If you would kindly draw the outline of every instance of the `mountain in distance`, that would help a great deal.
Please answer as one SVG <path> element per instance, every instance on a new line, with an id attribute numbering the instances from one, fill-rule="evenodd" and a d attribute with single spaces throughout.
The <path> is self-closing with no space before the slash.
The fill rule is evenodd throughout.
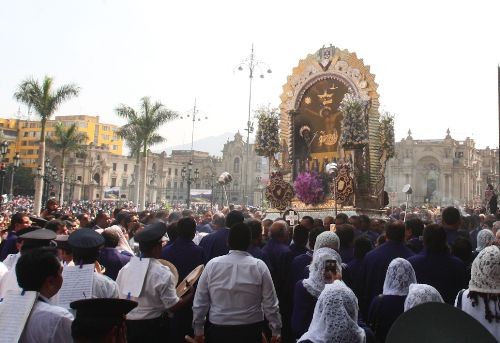
<path id="1" fill-rule="evenodd" d="M 211 155 L 215 156 L 222 157 L 222 150 L 225 144 L 228 140 L 231 141 L 234 139 L 235 133 L 233 132 L 227 132 L 222 134 L 214 136 L 207 137 L 194 141 L 194 150 L 199 151 L 207 152 Z M 186 144 L 171 146 L 166 145 L 162 147 L 159 146 L 151 150 L 155 152 L 159 152 L 166 151 L 169 156 L 172 152 L 172 150 L 191 150 L 191 143 Z"/>

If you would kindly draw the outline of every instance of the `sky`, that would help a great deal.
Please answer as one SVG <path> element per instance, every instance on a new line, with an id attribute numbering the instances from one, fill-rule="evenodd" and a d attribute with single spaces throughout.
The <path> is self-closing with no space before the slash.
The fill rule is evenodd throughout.
<path id="1" fill-rule="evenodd" d="M 328 44 L 357 53 L 376 76 L 382 109 L 395 115 L 396 141 L 406 136 L 411 127 L 413 139 L 443 139 L 449 127 L 453 138 L 461 140 L 471 136 L 479 148 L 499 146 L 497 67 L 500 62 L 500 19 L 500 2 L 496 1 L 344 1 L 280 1 L 242 0 L 238 1 L 98 0 L 0 0 L 0 116 L 5 117 L 26 114 L 27 108 L 13 100 L 13 94 L 20 82 L 28 77 L 42 79 L 45 74 L 54 77 L 56 85 L 74 83 L 81 87 L 81 95 L 61 106 L 56 115 L 99 115 L 102 122 L 122 125 L 125 121 L 115 115 L 114 109 L 121 103 L 137 108 L 141 97 L 147 96 L 184 115 L 191 112 L 196 98 L 200 116 L 209 118 L 196 124 L 194 135 L 196 139 L 228 132 L 244 131 L 248 114 L 248 71 L 237 71 L 238 64 L 248 56 L 253 42 L 257 59 L 268 65 L 274 71 L 263 79 L 254 78 L 252 108 L 264 105 L 279 106 L 283 86 L 299 60 Z M 179 119 L 164 126 L 161 131 L 170 145 L 189 144 L 191 139 L 191 121 Z"/>

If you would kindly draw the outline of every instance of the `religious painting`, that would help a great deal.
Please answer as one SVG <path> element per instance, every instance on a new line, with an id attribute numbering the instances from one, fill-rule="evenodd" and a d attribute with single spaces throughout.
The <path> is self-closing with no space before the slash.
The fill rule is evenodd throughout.
<path id="1" fill-rule="evenodd" d="M 345 81 L 332 74 L 315 82 L 304 92 L 297 110 L 293 118 L 294 122 L 294 150 L 295 170 L 294 176 L 303 171 L 308 170 L 322 171 L 326 165 L 339 155 L 340 147 L 339 142 L 341 131 L 342 114 L 339 110 L 339 105 L 343 98 L 349 89 Z"/>

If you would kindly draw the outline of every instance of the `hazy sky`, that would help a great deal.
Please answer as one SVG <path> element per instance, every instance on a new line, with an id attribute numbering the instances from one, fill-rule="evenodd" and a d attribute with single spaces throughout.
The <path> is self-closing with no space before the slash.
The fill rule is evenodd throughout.
<path id="1" fill-rule="evenodd" d="M 182 113 L 188 113 L 196 97 L 201 113 L 210 118 L 196 127 L 194 139 L 232 131 L 243 130 L 246 124 L 248 100 L 248 73 L 235 70 L 239 62 L 249 55 L 252 41 L 259 60 L 265 61 L 274 72 L 264 79 L 255 79 L 253 106 L 269 103 L 278 107 L 283 85 L 300 59 L 328 44 L 356 52 L 376 75 L 382 108 L 396 114 L 396 139 L 400 140 L 411 126 L 414 139 L 443 139 L 449 126 L 453 137 L 461 140 L 468 136 L 475 139 L 478 147 L 498 146 L 497 66 L 500 61 L 500 2 L 496 1 L 312 1 L 249 1 L 41 0 L 0 0 L 0 116 L 11 116 L 27 108 L 14 101 L 12 95 L 20 81 L 29 76 L 40 78 L 47 74 L 55 77 L 56 85 L 73 82 L 82 88 L 80 96 L 61 107 L 57 115 L 82 114 L 99 115 L 103 122 L 124 123 L 114 115 L 114 109 L 120 102 L 136 107 L 140 98 L 147 95 Z M 166 126 L 163 131 L 170 145 L 190 143 L 192 122 L 179 120 Z"/>

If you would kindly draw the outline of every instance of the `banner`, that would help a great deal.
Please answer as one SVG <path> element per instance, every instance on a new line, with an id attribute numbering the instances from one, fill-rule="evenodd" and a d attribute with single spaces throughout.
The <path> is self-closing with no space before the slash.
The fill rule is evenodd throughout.
<path id="1" fill-rule="evenodd" d="M 109 188 L 104 188 L 104 192 L 103 199 L 119 199 L 120 195 L 120 187 L 111 187 Z"/>
<path id="2" fill-rule="evenodd" d="M 210 200 L 212 193 L 211 189 L 191 189 L 190 192 L 191 197 L 194 198 L 202 199 L 206 200 Z"/>

